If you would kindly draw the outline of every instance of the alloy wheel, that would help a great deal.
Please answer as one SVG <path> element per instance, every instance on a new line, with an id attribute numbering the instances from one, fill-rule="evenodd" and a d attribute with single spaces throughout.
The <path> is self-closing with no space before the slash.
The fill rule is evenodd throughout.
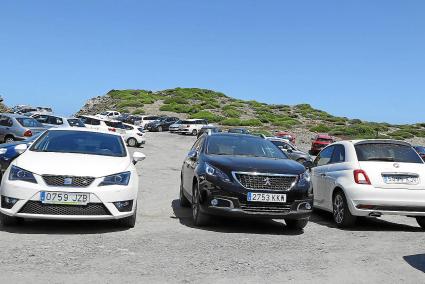
<path id="1" fill-rule="evenodd" d="M 343 222 L 344 216 L 344 208 L 345 206 L 343 198 L 340 194 L 336 194 L 333 205 L 333 211 L 334 219 L 336 223 L 340 224 Z"/>
<path id="2" fill-rule="evenodd" d="M 196 188 L 194 191 L 193 198 L 192 207 L 193 219 L 196 220 L 199 212 L 199 192 Z"/>

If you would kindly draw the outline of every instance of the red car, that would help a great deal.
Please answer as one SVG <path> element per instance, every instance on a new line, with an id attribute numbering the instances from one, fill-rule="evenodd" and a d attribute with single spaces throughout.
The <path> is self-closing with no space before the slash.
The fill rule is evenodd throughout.
<path id="1" fill-rule="evenodd" d="M 322 149 L 328 145 L 333 143 L 335 141 L 333 137 L 326 134 L 318 134 L 312 139 L 312 143 L 310 153 L 312 155 L 317 155 Z"/>
<path id="2" fill-rule="evenodd" d="M 285 131 L 278 131 L 276 132 L 275 133 L 275 137 L 288 140 L 290 142 L 295 145 L 295 141 L 296 139 L 295 135 L 289 132 Z"/>

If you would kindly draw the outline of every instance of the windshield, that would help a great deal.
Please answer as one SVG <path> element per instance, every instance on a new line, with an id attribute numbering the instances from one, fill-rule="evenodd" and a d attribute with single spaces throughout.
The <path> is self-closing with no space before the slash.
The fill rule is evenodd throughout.
<path id="1" fill-rule="evenodd" d="M 253 136 L 245 136 L 245 137 L 237 135 L 238 136 L 211 136 L 208 142 L 206 153 L 213 155 L 229 155 L 242 156 L 259 157 L 281 159 L 286 159 L 287 157 L 279 148 L 269 141 Z"/>
<path id="2" fill-rule="evenodd" d="M 85 127 L 84 123 L 79 119 L 68 119 L 68 122 L 71 127 Z"/>
<path id="3" fill-rule="evenodd" d="M 41 127 L 42 129 L 43 125 L 41 123 L 36 120 L 32 118 L 16 118 L 16 119 L 19 123 L 20 124 L 24 127 L 30 127 L 28 128 L 35 127 Z"/>
<path id="4" fill-rule="evenodd" d="M 415 146 L 414 148 L 420 153 L 425 153 L 425 147 L 421 146 Z"/>
<path id="5" fill-rule="evenodd" d="M 370 143 L 364 144 L 355 145 L 355 148 L 357 155 L 359 161 L 376 161 L 389 162 L 412 163 L 423 163 L 422 159 L 418 155 L 415 150 L 411 147 L 406 145 L 385 143 Z"/>
<path id="6" fill-rule="evenodd" d="M 31 151 L 40 152 L 72 153 L 95 155 L 118 157 L 126 157 L 126 152 L 125 147 L 120 136 L 104 133 L 79 131 L 59 130 L 54 131 L 48 131 L 38 140 L 34 143 L 30 149 Z"/>

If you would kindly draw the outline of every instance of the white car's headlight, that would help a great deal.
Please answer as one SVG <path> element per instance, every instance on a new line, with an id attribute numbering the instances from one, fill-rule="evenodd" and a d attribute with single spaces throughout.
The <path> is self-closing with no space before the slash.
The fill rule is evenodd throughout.
<path id="1" fill-rule="evenodd" d="M 116 185 L 128 185 L 129 183 L 130 178 L 131 174 L 130 172 L 122 172 L 124 173 L 120 173 L 104 177 L 103 181 L 99 184 L 99 186 Z"/>
<path id="2" fill-rule="evenodd" d="M 25 170 L 16 166 L 12 165 L 9 175 L 9 180 L 17 180 L 29 182 L 33 183 L 37 183 L 37 182 L 32 172 Z"/>

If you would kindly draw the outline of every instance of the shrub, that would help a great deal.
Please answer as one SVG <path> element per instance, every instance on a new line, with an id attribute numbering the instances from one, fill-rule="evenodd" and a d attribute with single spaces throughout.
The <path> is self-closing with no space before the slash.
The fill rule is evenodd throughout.
<path id="1" fill-rule="evenodd" d="M 411 138 L 415 137 L 414 136 L 412 133 L 405 131 L 401 130 L 397 130 L 388 134 L 391 135 L 389 136 L 396 138 L 394 137 L 400 138 L 404 138 L 400 140 Z"/>
<path id="2" fill-rule="evenodd" d="M 135 115 L 141 114 L 145 114 L 145 110 L 141 108 L 139 108 L 135 110 L 131 113 Z"/>
<path id="3" fill-rule="evenodd" d="M 166 104 L 160 107 L 160 110 L 163 111 L 167 111 L 181 113 L 196 113 L 200 111 L 200 109 L 199 105 L 195 105 L 191 106 L 192 105 L 185 105 L 172 103 L 170 104 Z"/>
<path id="4" fill-rule="evenodd" d="M 314 126 L 310 128 L 310 131 L 313 132 L 322 133 L 326 133 L 330 131 L 331 129 L 331 128 L 324 124 L 320 124 L 315 126 Z"/>
<path id="5" fill-rule="evenodd" d="M 133 100 L 124 100 L 118 103 L 117 106 L 118 108 L 131 107 L 143 107 L 143 103 L 139 100 L 135 99 L 131 99 Z"/>
<path id="6" fill-rule="evenodd" d="M 166 104 L 188 104 L 188 102 L 185 98 L 179 97 L 168 97 L 170 98 L 166 98 L 163 103 Z"/>
<path id="7" fill-rule="evenodd" d="M 330 134 L 333 135 L 347 136 L 355 138 L 369 138 L 374 137 L 378 134 L 377 130 L 372 127 L 368 125 L 360 124 L 356 125 L 352 125 L 344 127 L 345 126 L 339 126 L 334 128 L 329 131 Z"/>
<path id="8" fill-rule="evenodd" d="M 229 118 L 239 118 L 241 116 L 241 112 L 235 108 L 230 106 L 226 106 L 222 108 L 223 115 Z"/>
<path id="9" fill-rule="evenodd" d="M 221 122 L 222 125 L 233 126 L 261 126 L 262 124 L 260 120 L 256 119 L 241 120 L 236 118 L 229 118 L 222 121 Z"/>
<path id="10" fill-rule="evenodd" d="M 224 119 L 222 116 L 216 115 L 208 111 L 201 111 L 191 115 L 190 114 L 190 118 L 195 119 L 205 119 L 209 122 L 219 122 L 223 120 Z"/>

